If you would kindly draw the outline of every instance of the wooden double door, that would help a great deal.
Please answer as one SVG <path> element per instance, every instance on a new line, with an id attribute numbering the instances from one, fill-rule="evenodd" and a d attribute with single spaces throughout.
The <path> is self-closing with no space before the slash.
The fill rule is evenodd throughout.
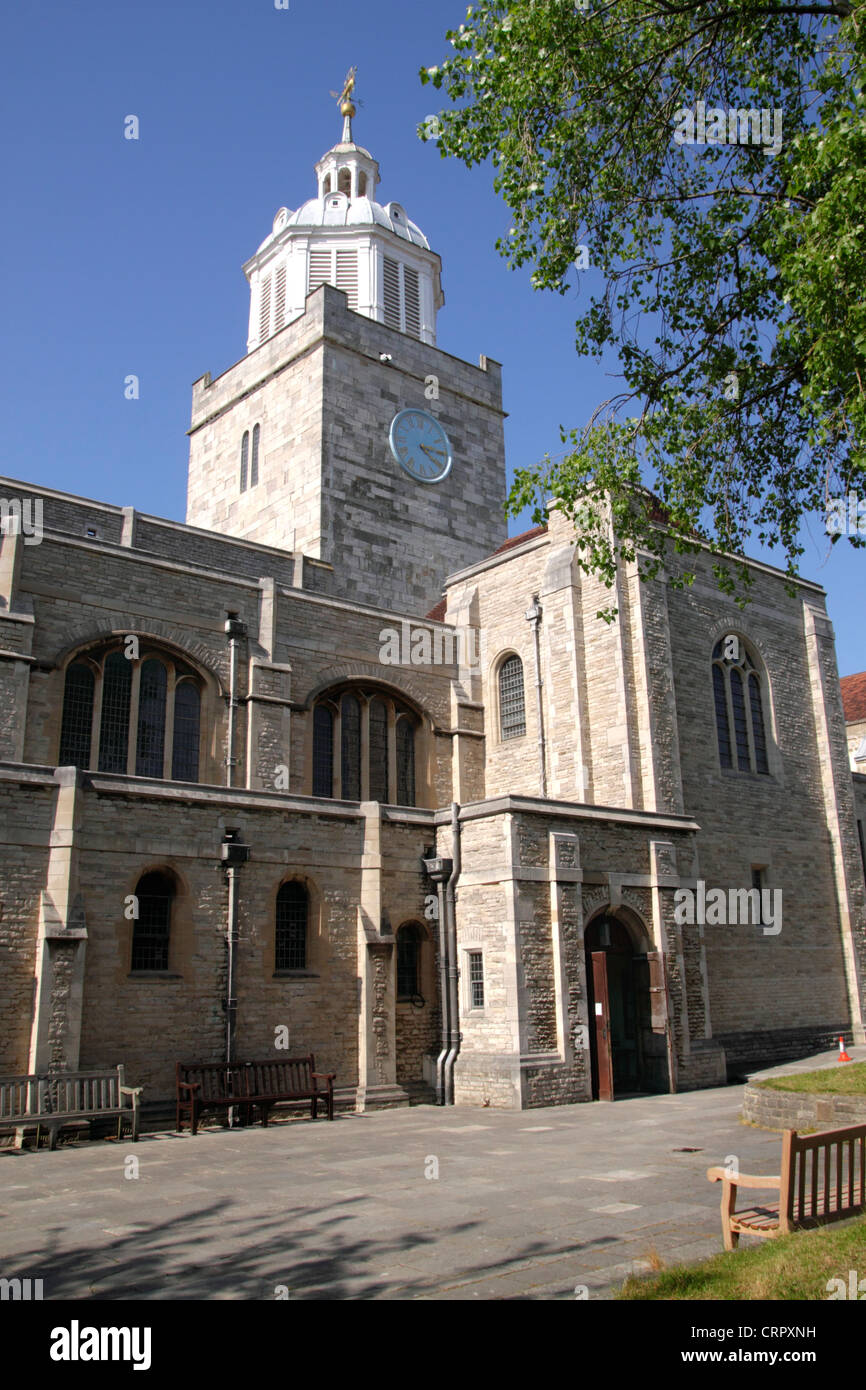
<path id="1" fill-rule="evenodd" d="M 593 1099 L 609 1100 L 643 1092 L 665 1092 L 669 1089 L 667 1059 L 667 1013 L 661 952 L 637 950 L 625 925 L 615 917 L 604 916 L 593 921 L 587 929 L 585 940 Z"/>

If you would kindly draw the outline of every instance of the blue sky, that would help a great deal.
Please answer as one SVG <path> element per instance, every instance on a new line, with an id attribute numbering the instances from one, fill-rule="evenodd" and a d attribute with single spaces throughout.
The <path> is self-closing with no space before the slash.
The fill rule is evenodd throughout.
<path id="1" fill-rule="evenodd" d="M 5 137 L 0 172 L 7 204 L 1 228 L 4 320 L 0 358 L 6 450 L 0 470 L 14 477 L 183 520 L 191 383 L 208 369 L 216 376 L 245 353 L 249 293 L 240 267 L 263 240 L 280 205 L 295 208 L 315 192 L 314 163 L 340 136 L 341 122 L 332 97 L 350 65 L 358 65 L 356 137 L 381 162 L 381 201 L 399 200 L 442 256 L 446 304 L 439 317 L 439 347 L 473 362 L 483 352 L 503 362 L 508 470 L 560 451 L 559 424 L 579 425 L 616 386 L 611 369 L 578 360 L 572 345 L 578 295 L 537 294 L 529 286 L 529 271 L 510 272 L 493 247 L 510 222 L 486 168 L 466 169 L 418 141 L 415 127 L 439 102 L 416 74 L 446 56 L 445 32 L 466 16 L 460 0 L 290 0 L 289 10 L 275 10 L 273 0 L 81 0 L 6 7 L 3 29 L 5 57 L 0 109 Z M 818 522 L 812 524 L 801 571 L 827 587 L 842 675 L 866 668 L 862 623 L 864 553 L 840 542 L 830 557 Z M 124 117 L 139 116 L 140 140 L 123 139 Z M 140 377 L 140 400 L 124 399 L 124 377 Z"/>

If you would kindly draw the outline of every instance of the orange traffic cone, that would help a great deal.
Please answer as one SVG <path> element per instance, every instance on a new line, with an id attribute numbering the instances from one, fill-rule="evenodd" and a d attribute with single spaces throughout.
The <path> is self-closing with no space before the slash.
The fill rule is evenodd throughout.
<path id="1" fill-rule="evenodd" d="M 840 1063 L 849 1062 L 852 1060 L 845 1049 L 843 1036 L 840 1036 L 839 1040 L 840 1050 L 838 1060 Z"/>

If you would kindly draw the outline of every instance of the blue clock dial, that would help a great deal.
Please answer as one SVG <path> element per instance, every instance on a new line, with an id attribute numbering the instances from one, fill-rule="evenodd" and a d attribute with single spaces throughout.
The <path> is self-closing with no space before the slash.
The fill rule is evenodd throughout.
<path id="1" fill-rule="evenodd" d="M 450 441 L 441 424 L 428 412 L 418 409 L 407 409 L 398 413 L 392 422 L 390 432 L 390 447 L 395 458 L 401 466 L 415 481 L 425 483 L 437 483 L 443 481 L 450 471 L 453 461 Z"/>

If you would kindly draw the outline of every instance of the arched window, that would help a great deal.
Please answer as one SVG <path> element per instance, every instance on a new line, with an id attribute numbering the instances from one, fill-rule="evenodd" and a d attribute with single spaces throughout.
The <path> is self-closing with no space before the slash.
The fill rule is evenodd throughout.
<path id="1" fill-rule="evenodd" d="M 187 782 L 198 781 L 200 729 L 200 693 L 193 681 L 186 678 L 177 685 L 174 700 L 174 718 L 172 760 L 172 779 Z"/>
<path id="2" fill-rule="evenodd" d="M 322 695 L 314 705 L 312 717 L 312 792 L 314 796 L 330 797 L 336 794 L 334 757 L 339 757 L 339 796 L 346 800 L 369 800 L 405 806 L 416 806 L 416 730 L 420 727 L 418 715 L 405 704 L 386 693 L 355 688 L 347 690 L 338 688 Z M 334 729 L 338 710 L 339 714 L 338 731 Z"/>
<path id="3" fill-rule="evenodd" d="M 334 713 L 328 706 L 320 704 L 314 709 L 313 772 L 313 796 L 329 797 L 333 795 Z"/>
<path id="4" fill-rule="evenodd" d="M 417 924 L 412 923 L 399 927 L 396 938 L 397 966 L 397 999 L 410 999 L 420 995 L 420 978 L 421 952 L 424 935 L 423 929 Z"/>
<path id="5" fill-rule="evenodd" d="M 349 168 L 344 167 L 339 170 L 338 179 L 338 191 L 348 196 L 351 196 L 351 172 Z"/>
<path id="6" fill-rule="evenodd" d="M 341 702 L 341 794 L 343 800 L 361 800 L 361 713 L 359 701 L 354 695 L 348 693 L 343 695 Z"/>
<path id="7" fill-rule="evenodd" d="M 307 962 L 307 932 L 309 912 L 309 896 L 305 887 L 298 882 L 290 881 L 282 885 L 278 891 L 276 903 L 275 971 L 305 969 Z"/>
<path id="8" fill-rule="evenodd" d="M 515 655 L 511 655 L 502 664 L 499 671 L 499 698 L 500 736 L 503 741 L 525 735 L 526 731 L 523 668 L 521 659 Z"/>
<path id="9" fill-rule="evenodd" d="M 396 730 L 397 778 L 397 790 L 396 803 L 405 806 L 415 806 L 415 731 L 413 722 L 406 715 L 397 719 Z"/>
<path id="10" fill-rule="evenodd" d="M 91 740 L 95 679 L 92 669 L 83 662 L 73 662 L 67 669 L 65 681 L 60 741 L 59 766 L 74 766 L 85 769 L 90 766 Z"/>
<path id="11" fill-rule="evenodd" d="M 330 173 L 325 176 L 323 187 L 323 193 L 327 195 L 332 191 L 332 176 Z"/>
<path id="12" fill-rule="evenodd" d="M 141 666 L 136 754 L 136 775 L 161 778 L 163 774 L 167 683 L 166 667 L 159 660 L 147 659 Z"/>
<path id="13" fill-rule="evenodd" d="M 138 915 L 133 928 L 131 970 L 136 971 L 168 971 L 172 903 L 175 893 L 174 881 L 167 874 L 159 872 L 149 872 L 140 879 L 135 891 Z"/>
<path id="14" fill-rule="evenodd" d="M 249 431 L 245 431 L 242 437 L 240 468 L 240 492 L 246 491 L 248 483 L 249 439 Z"/>
<path id="15" fill-rule="evenodd" d="M 365 197 L 367 192 L 367 175 L 362 171 L 358 175 L 358 197 Z"/>
<path id="16" fill-rule="evenodd" d="M 255 424 L 252 434 L 252 451 L 250 469 L 250 487 L 255 487 L 259 479 L 259 457 L 260 435 L 260 424 Z"/>
<path id="17" fill-rule="evenodd" d="M 187 664 L 172 655 L 148 649 L 141 638 L 139 655 L 127 657 L 114 638 L 99 648 L 88 648 L 87 659 L 74 660 L 66 672 L 57 764 L 92 768 L 99 771 L 191 782 L 198 782 L 201 721 L 201 680 Z M 95 739 L 92 733 L 94 708 L 99 709 Z"/>
<path id="18" fill-rule="evenodd" d="M 383 699 L 377 698 L 370 702 L 369 717 L 369 744 L 370 774 L 369 799 L 378 802 L 388 802 L 388 711 Z"/>
<path id="19" fill-rule="evenodd" d="M 737 770 L 762 774 L 769 774 L 769 765 L 765 727 L 761 673 L 742 640 L 732 634 L 720 640 L 714 648 L 712 672 L 714 704 L 720 764 L 723 769 L 733 769 L 735 749 Z"/>
<path id="20" fill-rule="evenodd" d="M 126 773 L 127 769 L 127 758 L 132 680 L 132 662 L 119 652 L 114 652 L 106 657 L 103 669 L 101 721 L 98 771 Z"/>

